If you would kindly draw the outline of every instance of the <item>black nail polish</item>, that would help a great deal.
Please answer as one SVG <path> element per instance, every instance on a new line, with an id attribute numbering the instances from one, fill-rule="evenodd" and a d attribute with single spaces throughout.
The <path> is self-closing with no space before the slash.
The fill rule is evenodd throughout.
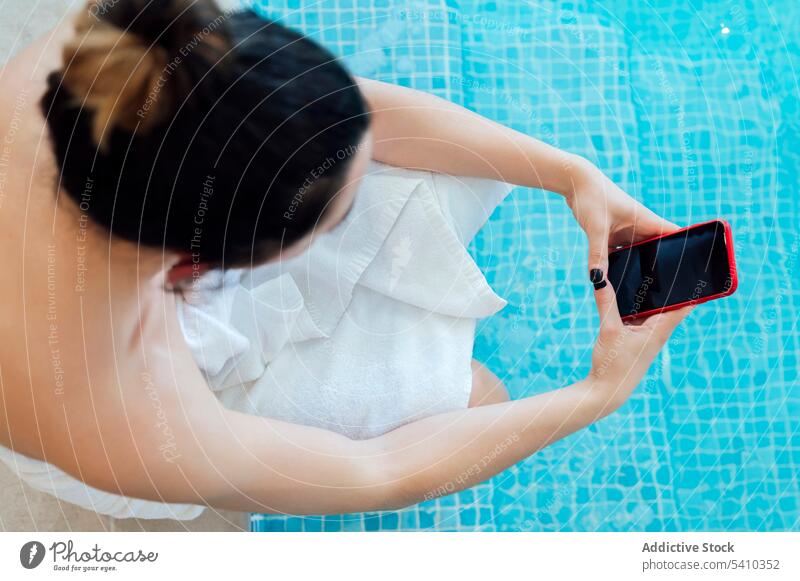
<path id="1" fill-rule="evenodd" d="M 594 288 L 595 290 L 599 290 L 606 287 L 608 285 L 607 284 L 606 280 L 601 280 L 600 282 L 594 283 Z"/>
<path id="2" fill-rule="evenodd" d="M 602 270 L 597 268 L 590 269 L 590 279 L 592 283 L 597 284 L 604 281 L 604 276 Z"/>

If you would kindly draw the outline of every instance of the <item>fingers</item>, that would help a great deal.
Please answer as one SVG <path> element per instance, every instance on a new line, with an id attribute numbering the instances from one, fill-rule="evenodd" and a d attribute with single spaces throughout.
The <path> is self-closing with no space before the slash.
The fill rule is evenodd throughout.
<path id="1" fill-rule="evenodd" d="M 608 270 L 608 258 L 609 232 L 606 230 L 599 230 L 588 236 L 589 248 L 589 255 L 588 259 L 590 272 L 595 269 L 599 269 L 605 274 Z"/>
<path id="2" fill-rule="evenodd" d="M 694 309 L 693 305 L 675 310 L 661 313 L 651 316 L 645 321 L 645 325 L 651 328 L 666 337 L 668 337 L 686 316 Z"/>
<path id="3" fill-rule="evenodd" d="M 661 221 L 664 227 L 664 230 L 667 232 L 678 230 L 680 229 L 680 226 L 668 220 L 661 218 Z"/>
<path id="4" fill-rule="evenodd" d="M 645 215 L 638 220 L 636 226 L 636 238 L 642 238 L 664 234 L 680 229 L 678 225 L 657 215 L 649 209 L 645 209 Z"/>
<path id="5" fill-rule="evenodd" d="M 595 290 L 594 294 L 600 319 L 601 328 L 619 326 L 623 326 L 616 301 L 616 296 L 613 287 L 605 278 L 602 271 L 595 269 L 592 272 L 592 282 L 595 286 Z M 598 281 L 597 272 L 599 272 L 600 277 Z"/>

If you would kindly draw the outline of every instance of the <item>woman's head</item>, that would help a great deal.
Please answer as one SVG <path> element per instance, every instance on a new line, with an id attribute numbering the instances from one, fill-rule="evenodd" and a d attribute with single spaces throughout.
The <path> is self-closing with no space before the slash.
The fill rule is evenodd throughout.
<path id="1" fill-rule="evenodd" d="M 354 80 L 328 51 L 293 31 L 249 12 L 222 14 L 210 0 L 108 0 L 91 3 L 77 21 L 77 36 L 64 47 L 64 67 L 50 75 L 42 103 L 60 170 L 61 187 L 90 218 L 123 239 L 192 256 L 193 262 L 227 267 L 254 264 L 276 256 L 281 248 L 306 238 L 314 228 L 331 223 L 345 212 L 349 201 L 336 198 L 364 156 L 360 150 L 368 129 L 368 111 Z"/>

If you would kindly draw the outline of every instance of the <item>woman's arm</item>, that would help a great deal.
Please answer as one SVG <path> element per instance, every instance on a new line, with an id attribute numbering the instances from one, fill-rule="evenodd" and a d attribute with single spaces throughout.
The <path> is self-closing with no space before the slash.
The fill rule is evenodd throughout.
<path id="1" fill-rule="evenodd" d="M 616 409 L 629 395 L 687 309 L 653 316 L 639 326 L 622 325 L 610 284 L 595 292 L 602 321 L 589 378 L 559 390 L 515 401 L 441 414 L 408 424 L 373 440 L 355 441 L 332 432 L 224 410 L 207 389 L 199 390 L 189 409 L 183 401 L 187 422 L 174 422 L 174 445 L 167 460 L 157 453 L 164 434 L 151 429 L 151 412 L 130 430 L 138 435 L 134 443 L 128 439 L 104 438 L 102 451 L 82 450 L 80 456 L 104 454 L 109 463 L 94 463 L 95 468 L 82 476 L 92 486 L 135 497 L 172 502 L 188 502 L 238 510 L 316 514 L 392 509 L 472 486 Z M 178 417 L 178 409 L 171 409 L 167 416 Z M 98 445 L 96 439 L 86 438 L 87 445 Z M 151 441 L 141 435 L 150 432 Z"/>
<path id="2" fill-rule="evenodd" d="M 158 453 L 159 433 L 152 434 L 152 441 L 142 433 L 148 426 L 136 426 L 136 441 L 123 444 L 108 437 L 103 445 L 108 462 L 93 462 L 94 469 L 75 474 L 93 487 L 128 496 L 165 502 L 201 504 L 218 508 L 256 512 L 302 514 L 328 514 L 395 509 L 466 488 L 484 480 L 542 448 L 592 423 L 614 407 L 593 380 L 586 380 L 555 391 L 520 400 L 436 415 L 404 426 L 379 437 L 359 442 L 333 432 L 222 409 L 218 401 L 196 406 L 187 423 L 175 424 L 169 462 Z M 97 451 L 79 450 L 77 456 L 97 455 Z"/>
<path id="3" fill-rule="evenodd" d="M 564 195 L 573 190 L 577 174 L 588 169 L 589 164 L 584 159 L 551 146 L 532 137 L 499 124 L 448 101 L 427 93 L 378 81 L 358 78 L 359 86 L 370 108 L 374 158 L 387 164 L 457 175 L 488 178 L 524 186 L 546 189 Z"/>
<path id="4" fill-rule="evenodd" d="M 334 433 L 238 414 L 230 414 L 231 436 L 215 443 L 219 448 L 214 465 L 198 466 L 198 475 L 215 469 L 230 475 L 231 485 L 212 489 L 205 501 L 215 506 L 232 509 L 300 514 L 319 514 L 396 509 L 475 485 L 550 444 L 588 425 L 601 417 L 607 407 L 592 381 L 586 380 L 555 391 L 517 401 L 440 414 L 409 424 L 372 440 L 354 441 Z M 230 464 L 224 468 L 218 461 L 230 457 Z M 231 455 L 230 451 L 236 449 L 247 453 Z"/>
<path id="5" fill-rule="evenodd" d="M 579 156 L 562 151 L 527 135 L 501 125 L 445 100 L 423 92 L 377 81 L 358 79 L 359 85 L 369 105 L 372 117 L 373 157 L 388 164 L 458 175 L 488 178 L 525 186 L 545 189 L 562 194 L 589 241 L 589 269 L 599 268 L 606 273 L 609 248 L 630 243 L 676 229 L 674 224 L 661 218 L 626 194 L 591 163 Z"/>

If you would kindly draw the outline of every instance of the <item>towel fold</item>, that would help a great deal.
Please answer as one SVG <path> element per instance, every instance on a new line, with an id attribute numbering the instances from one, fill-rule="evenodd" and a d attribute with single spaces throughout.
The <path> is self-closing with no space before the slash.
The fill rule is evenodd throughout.
<path id="1" fill-rule="evenodd" d="M 370 438 L 425 416 L 466 407 L 472 386 L 470 364 L 476 319 L 494 314 L 506 304 L 489 285 L 464 247 L 511 188 L 503 183 L 393 168 L 374 161 L 364 179 L 349 217 L 330 232 L 318 236 L 307 253 L 289 260 L 258 267 L 240 277 L 225 278 L 215 297 L 193 292 L 201 299 L 184 302 L 181 319 L 195 357 L 221 401 L 231 409 L 336 431 L 353 438 Z"/>

